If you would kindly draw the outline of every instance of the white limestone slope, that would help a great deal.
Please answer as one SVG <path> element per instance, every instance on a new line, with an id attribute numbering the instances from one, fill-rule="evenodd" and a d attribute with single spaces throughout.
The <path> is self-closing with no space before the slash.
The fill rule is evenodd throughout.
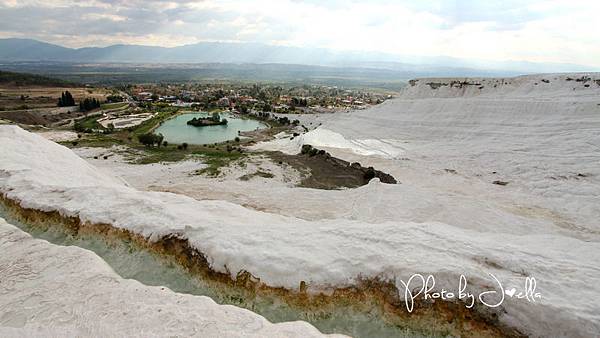
<path id="1" fill-rule="evenodd" d="M 536 277 L 542 299 L 534 303 L 516 299 L 507 299 L 497 311 L 501 321 L 532 335 L 547 336 L 587 337 L 600 330 L 600 306 L 597 300 L 600 294 L 600 271 L 596 265 L 600 258 L 600 244 L 596 241 L 588 241 L 542 231 L 529 234 L 484 232 L 440 222 L 413 223 L 399 219 L 377 223 L 339 219 L 310 221 L 251 210 L 223 201 L 201 201 L 175 194 L 139 191 L 125 185 L 121 180 L 100 172 L 68 149 L 14 126 L 1 126 L 0 134 L 0 192 L 9 198 L 19 201 L 23 207 L 50 211 L 55 210 L 66 216 L 79 217 L 82 221 L 111 224 L 156 240 L 166 234 L 177 234 L 205 254 L 213 269 L 236 276 L 239 271 L 248 271 L 268 285 L 297 289 L 302 281 L 306 281 L 311 291 L 328 290 L 332 287 L 354 285 L 358 278 L 380 277 L 394 280 L 407 279 L 414 273 L 430 273 L 436 276 L 436 288 L 456 289 L 459 275 L 464 274 L 469 280 L 469 292 L 481 292 L 492 287 L 487 273 L 493 273 L 507 289 L 513 287 L 523 289 L 524 276 Z"/>
<path id="2" fill-rule="evenodd" d="M 74 246 L 65 247 L 54 245 L 42 240 L 35 239 L 0 218 L 0 337 L 165 337 L 169 336 L 202 337 L 322 337 L 316 328 L 305 322 L 292 322 L 273 324 L 253 312 L 233 306 L 217 304 L 208 297 L 178 294 L 164 287 L 150 287 L 133 280 L 122 279 L 100 258 L 91 252 Z"/>
<path id="3" fill-rule="evenodd" d="M 445 214 L 439 221 L 469 228 L 527 233 L 556 233 L 596 241 L 600 239 L 600 95 L 600 74 L 545 74 L 503 79 L 418 79 L 396 98 L 371 109 L 333 116 L 320 127 L 293 140 L 285 138 L 257 145 L 261 149 L 279 149 L 294 153 L 305 143 L 329 150 L 332 154 L 348 160 L 373 165 L 394 175 L 405 187 L 386 188 L 398 192 L 385 195 L 408 195 L 422 201 L 421 206 L 432 215 Z M 363 156 L 367 139 L 385 143 L 385 147 L 374 143 L 369 156 Z M 337 134 L 335 144 L 321 141 L 321 135 Z M 508 186 L 501 188 L 490 184 L 495 181 L 509 182 Z M 426 218 L 421 214 L 408 216 L 414 220 Z M 429 83 L 448 84 L 435 89 Z M 398 209 L 393 202 L 388 202 L 392 209 Z M 525 223 L 514 218 L 529 218 Z M 456 84 L 467 81 L 470 85 Z M 467 214 L 472 219 L 460 217 Z M 506 224 L 508 218 L 513 225 Z"/>

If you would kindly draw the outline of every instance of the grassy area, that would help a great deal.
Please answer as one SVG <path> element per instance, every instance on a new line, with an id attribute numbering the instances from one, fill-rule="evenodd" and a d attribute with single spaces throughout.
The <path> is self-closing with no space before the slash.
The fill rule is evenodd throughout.
<path id="1" fill-rule="evenodd" d="M 180 111 L 176 108 L 163 107 L 153 118 L 144 122 L 135 128 L 127 130 L 118 130 L 108 134 L 95 133 L 89 134 L 83 134 L 82 138 L 78 140 L 76 146 L 71 142 L 65 142 L 64 145 L 69 146 L 104 147 L 109 147 L 113 145 L 124 145 L 143 154 L 133 161 L 138 164 L 144 164 L 181 161 L 188 157 L 197 158 L 208 166 L 195 174 L 216 177 L 221 173 L 221 169 L 247 156 L 237 149 L 239 143 L 229 142 L 218 145 L 190 145 L 185 149 L 178 149 L 176 144 L 157 147 L 147 147 L 138 142 L 138 136 L 143 134 L 152 132 L 156 127 L 166 120 L 173 117 Z M 100 116 L 93 116 L 80 121 L 85 128 L 100 129 L 97 120 Z"/>
<path id="2" fill-rule="evenodd" d="M 93 129 L 91 130 L 97 129 L 101 129 L 99 130 L 105 129 L 101 124 L 97 122 L 97 120 L 102 117 L 99 115 L 95 115 L 97 116 L 84 117 L 86 118 L 81 119 L 76 122 L 77 124 L 81 125 L 82 128 L 87 129 Z"/>
<path id="3" fill-rule="evenodd" d="M 116 145 L 122 145 L 126 143 L 122 140 L 109 135 L 99 134 L 83 134 L 82 133 L 83 137 L 75 141 L 70 141 L 58 142 L 61 144 L 70 147 L 103 147 L 107 148 Z"/>
<path id="4" fill-rule="evenodd" d="M 268 178 L 272 178 L 275 176 L 271 173 L 260 170 L 257 171 L 251 174 L 247 174 L 240 177 L 240 180 L 245 181 L 247 181 L 251 179 L 252 178 L 257 177 Z"/>
<path id="5" fill-rule="evenodd" d="M 101 105 L 101 109 L 106 110 L 111 109 L 122 108 L 128 105 L 128 103 L 124 102 L 118 102 L 114 103 L 105 103 Z"/>
<path id="6" fill-rule="evenodd" d="M 227 151 L 226 148 L 211 147 L 203 145 L 190 145 L 188 149 L 183 150 L 171 145 L 164 147 L 145 147 L 138 145 L 134 145 L 135 149 L 142 150 L 145 155 L 138 159 L 135 163 L 140 164 L 145 164 L 165 162 L 175 162 L 183 160 L 188 157 L 193 158 L 197 158 L 207 165 L 207 167 L 197 171 L 196 174 L 201 175 L 205 175 L 215 177 L 219 175 L 221 168 L 229 166 L 233 162 L 243 159 L 246 155 L 237 151 Z"/>
<path id="7" fill-rule="evenodd" d="M 183 160 L 189 153 L 186 151 L 179 150 L 174 147 L 159 147 L 161 148 L 153 147 L 144 147 L 139 149 L 143 149 L 145 155 L 137 160 L 135 163 L 140 164 L 145 164 L 165 162 L 175 162 Z"/>
<path id="8" fill-rule="evenodd" d="M 151 132 L 163 122 L 177 114 L 178 109 L 167 109 L 169 110 L 164 110 L 157 113 L 157 115 L 150 119 L 143 122 L 134 129 L 131 133 L 134 138 L 137 138 L 137 136 Z"/>
<path id="9" fill-rule="evenodd" d="M 219 150 L 213 151 L 195 151 L 194 154 L 197 155 L 201 155 L 204 163 L 208 166 L 195 172 L 199 175 L 204 175 L 208 176 L 213 177 L 219 176 L 221 172 L 221 168 L 229 166 L 233 162 L 237 161 L 245 157 L 244 153 L 234 152 L 230 152 Z"/>

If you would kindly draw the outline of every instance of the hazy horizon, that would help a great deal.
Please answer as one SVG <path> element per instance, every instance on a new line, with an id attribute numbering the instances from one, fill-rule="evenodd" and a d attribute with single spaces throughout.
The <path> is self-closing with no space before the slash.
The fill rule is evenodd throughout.
<path id="1" fill-rule="evenodd" d="M 102 47 L 119 44 L 171 47 L 204 42 L 236 42 L 307 48 L 324 48 L 339 52 L 355 51 L 427 58 L 440 57 L 498 62 L 564 63 L 600 68 L 600 38 L 597 34 L 594 15 L 600 8 L 600 3 L 589 1 L 572 2 L 563 0 L 541 1 L 537 0 L 517 1 L 452 1 L 442 0 L 420 1 L 323 1 L 243 1 L 239 0 L 217 1 L 171 0 L 131 1 L 109 0 L 77 1 L 1 0 L 0 7 L 0 38 L 28 38 L 72 48 L 92 46 Z"/>

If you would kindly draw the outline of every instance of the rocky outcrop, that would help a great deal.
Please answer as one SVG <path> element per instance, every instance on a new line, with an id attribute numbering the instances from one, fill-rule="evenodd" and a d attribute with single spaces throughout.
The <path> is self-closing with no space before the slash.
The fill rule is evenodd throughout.
<path id="1" fill-rule="evenodd" d="M 363 183 L 359 185 L 364 185 L 374 178 L 378 178 L 382 183 L 391 184 L 398 184 L 397 180 L 391 175 L 375 169 L 372 167 L 364 167 L 358 162 L 351 163 L 332 156 L 327 152 L 313 147 L 310 145 L 306 144 L 302 146 L 301 155 L 315 158 L 320 160 L 335 167 L 339 170 L 342 170 L 355 177 Z"/>

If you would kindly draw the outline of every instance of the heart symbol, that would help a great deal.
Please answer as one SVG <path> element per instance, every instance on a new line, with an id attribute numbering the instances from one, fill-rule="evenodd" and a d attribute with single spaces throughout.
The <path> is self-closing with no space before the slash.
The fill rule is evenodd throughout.
<path id="1" fill-rule="evenodd" d="M 511 288 L 513 289 L 505 290 L 506 295 L 511 296 L 509 297 L 513 297 L 516 292 L 516 289 L 515 288 Z"/>

